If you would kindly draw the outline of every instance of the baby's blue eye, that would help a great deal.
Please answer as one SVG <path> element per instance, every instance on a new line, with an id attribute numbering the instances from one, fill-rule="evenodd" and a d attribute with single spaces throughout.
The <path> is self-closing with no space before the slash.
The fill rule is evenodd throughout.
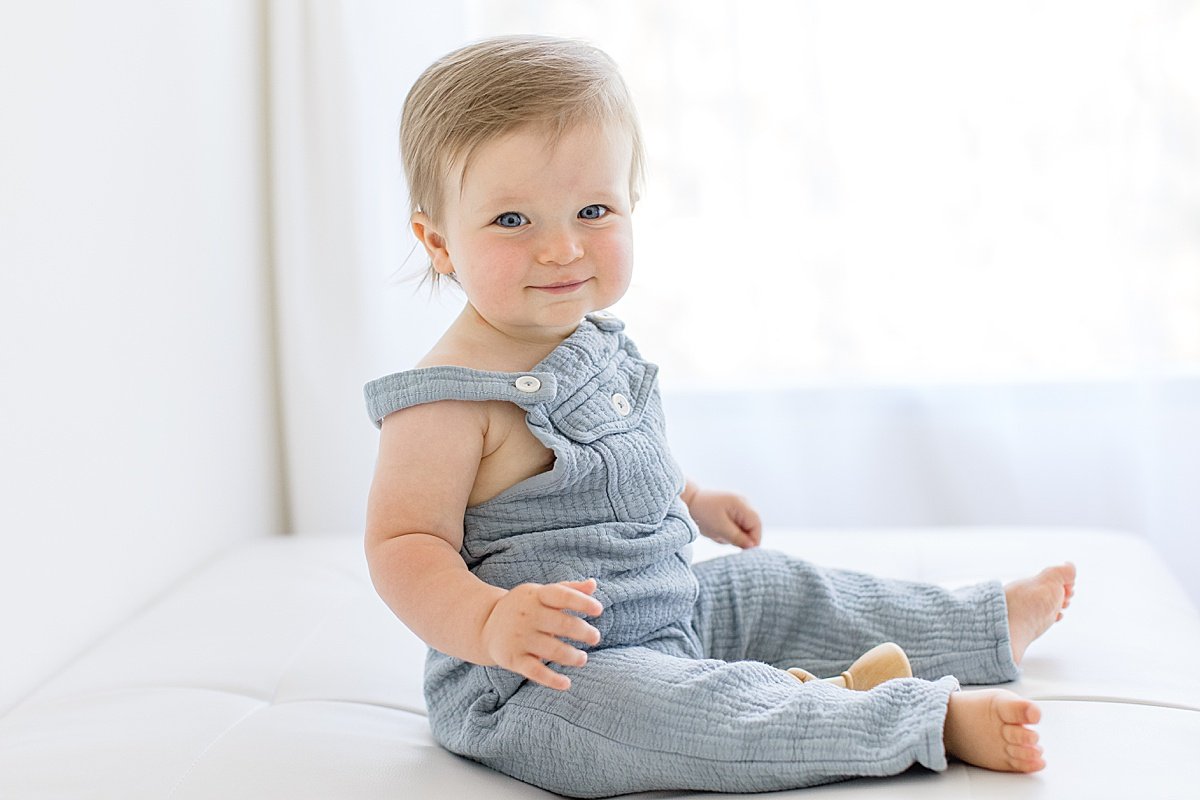
<path id="1" fill-rule="evenodd" d="M 517 212 L 506 212 L 495 218 L 494 223 L 501 227 L 510 228 L 517 228 L 529 221 L 523 215 Z"/>
<path id="2" fill-rule="evenodd" d="M 599 219 L 607 214 L 609 209 L 603 205 L 593 204 L 581 209 L 578 215 L 581 219 L 590 220 L 595 220 Z"/>

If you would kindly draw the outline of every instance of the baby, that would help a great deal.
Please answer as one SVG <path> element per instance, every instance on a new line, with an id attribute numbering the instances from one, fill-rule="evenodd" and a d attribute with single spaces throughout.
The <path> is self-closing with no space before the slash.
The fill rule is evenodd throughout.
<path id="1" fill-rule="evenodd" d="M 915 763 L 945 770 L 948 754 L 991 769 L 1032 773 L 1044 766 L 1036 732 L 1037 706 L 1006 690 L 958 692 L 958 684 L 1012 681 L 1027 646 L 1060 618 L 1072 595 L 1075 569 L 1068 563 L 1005 586 L 989 583 L 955 591 L 820 567 L 760 548 L 760 518 L 741 496 L 701 489 L 684 479 L 668 450 L 654 364 L 644 360 L 619 321 L 606 311 L 629 287 L 633 262 L 631 224 L 643 163 L 642 143 L 629 95 L 610 58 L 584 43 L 539 37 L 502 37 L 465 47 L 438 60 L 420 77 L 407 98 L 402 119 L 402 151 L 412 202 L 411 228 L 430 256 L 433 280 L 453 280 L 468 298 L 464 309 L 416 369 L 375 380 L 365 388 L 370 415 L 381 428 L 379 457 L 369 500 L 366 549 L 374 586 L 396 615 L 429 645 L 424 687 L 433 735 L 447 749 L 546 789 L 581 798 L 651 790 L 768 791 L 902 772 Z M 904 647 L 916 677 L 888 680 L 867 692 L 792 676 L 789 666 L 836 675 L 862 653 L 887 640 Z M 689 546 L 699 533 L 746 551 L 692 566 Z"/>

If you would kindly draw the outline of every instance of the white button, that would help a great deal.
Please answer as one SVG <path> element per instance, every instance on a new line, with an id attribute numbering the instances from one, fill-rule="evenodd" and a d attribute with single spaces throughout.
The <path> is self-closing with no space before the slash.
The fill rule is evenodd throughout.
<path id="1" fill-rule="evenodd" d="M 628 416 L 632 410 L 631 404 L 623 394 L 617 393 L 612 396 L 612 402 L 614 407 L 621 416 Z"/>
<path id="2" fill-rule="evenodd" d="M 535 377 L 530 375 L 526 375 L 519 378 L 515 381 L 515 385 L 518 390 L 527 393 L 532 393 L 538 391 L 541 387 L 541 381 Z"/>
<path id="3" fill-rule="evenodd" d="M 592 316 L 599 319 L 606 320 L 614 318 L 614 316 L 611 312 L 605 311 L 598 311 L 594 312 Z"/>

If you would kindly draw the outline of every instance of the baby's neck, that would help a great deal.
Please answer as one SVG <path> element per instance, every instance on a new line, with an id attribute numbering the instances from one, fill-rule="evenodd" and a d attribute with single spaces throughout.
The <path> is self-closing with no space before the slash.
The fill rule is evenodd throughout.
<path id="1" fill-rule="evenodd" d="M 463 311 L 442 337 L 434 350 L 457 361 L 470 362 L 462 365 L 480 369 L 502 371 L 521 371 L 530 369 L 540 362 L 574 331 L 577 325 L 566 329 L 530 328 L 511 329 L 495 325 L 480 315 L 471 304 L 467 303 Z"/>

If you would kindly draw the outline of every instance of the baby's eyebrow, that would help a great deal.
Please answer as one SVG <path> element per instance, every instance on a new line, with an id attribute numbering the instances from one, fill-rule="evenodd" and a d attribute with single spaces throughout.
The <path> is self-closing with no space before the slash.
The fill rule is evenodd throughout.
<path id="1" fill-rule="evenodd" d="M 492 197 L 482 197 L 471 211 L 478 213 L 493 213 L 497 211 L 518 211 L 533 205 L 538 201 L 526 195 L 505 194 Z M 586 198 L 584 205 L 597 203 L 611 206 L 618 205 L 621 201 L 620 194 L 609 188 L 598 188 L 589 192 L 581 192 L 580 196 Z"/>
<path id="2" fill-rule="evenodd" d="M 482 198 L 478 206 L 479 211 L 492 209 L 498 207 L 517 207 L 527 203 L 528 199 L 524 197 L 513 195 L 505 195 L 503 196 Z"/>

